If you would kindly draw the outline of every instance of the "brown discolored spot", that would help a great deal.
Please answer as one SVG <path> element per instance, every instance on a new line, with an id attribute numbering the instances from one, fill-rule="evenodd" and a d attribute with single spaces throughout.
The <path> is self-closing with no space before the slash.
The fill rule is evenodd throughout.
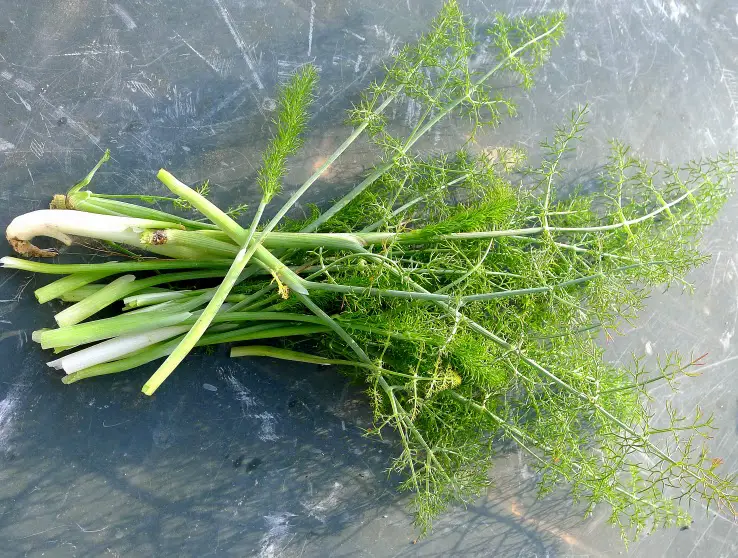
<path id="1" fill-rule="evenodd" d="M 59 252 L 55 249 L 43 249 L 36 246 L 26 240 L 22 240 L 15 238 L 9 238 L 7 240 L 15 252 L 21 255 L 32 257 L 44 257 L 42 258 L 56 257 Z"/>
<path id="2" fill-rule="evenodd" d="M 168 239 L 165 231 L 161 230 L 154 230 L 151 235 L 151 244 L 156 245 L 162 245 L 167 243 Z"/>

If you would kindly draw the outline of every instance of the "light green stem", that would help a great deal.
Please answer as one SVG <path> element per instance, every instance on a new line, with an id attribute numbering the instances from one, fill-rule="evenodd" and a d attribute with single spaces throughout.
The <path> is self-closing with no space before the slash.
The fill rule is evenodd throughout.
<path id="1" fill-rule="evenodd" d="M 261 324 L 220 333 L 209 333 L 205 335 L 196 344 L 200 346 L 251 340 L 307 335 L 329 331 L 327 327 L 311 325 L 281 326 L 277 324 Z M 93 366 L 65 376 L 62 380 L 66 385 L 86 378 L 122 372 L 162 358 L 172 353 L 184 337 L 179 338 L 146 348 L 123 359 Z M 209 331 L 216 329 L 212 327 Z"/>
<path id="2" fill-rule="evenodd" d="M 346 332 L 337 321 L 332 318 L 311 300 L 309 296 L 301 294 L 296 295 L 304 305 L 312 312 L 323 321 L 325 325 L 336 333 L 354 352 L 363 363 L 374 366 L 374 364 L 365 352 L 358 345 L 351 335 Z"/>
<path id="3" fill-rule="evenodd" d="M 85 299 L 63 310 L 55 315 L 55 320 L 60 327 L 70 326 L 81 322 L 124 296 L 131 283 L 136 279 L 134 275 L 124 275 L 116 279 L 106 286 Z"/>
<path id="4" fill-rule="evenodd" d="M 161 220 L 178 223 L 190 229 L 201 230 L 216 230 L 216 226 L 210 223 L 196 221 L 151 208 L 105 198 L 91 192 L 80 192 L 67 197 L 67 203 L 69 208 L 93 213 Z"/>
<path id="5" fill-rule="evenodd" d="M 63 294 L 58 298 L 65 302 L 78 302 L 83 300 L 107 286 L 106 284 L 89 284 Z M 167 292 L 174 292 L 167 289 L 152 287 L 139 292 L 140 295 Z"/>
<path id="6" fill-rule="evenodd" d="M 45 349 L 63 347 L 70 347 L 102 340 L 125 334 L 148 330 L 154 327 L 165 327 L 179 324 L 191 316 L 189 312 L 179 313 L 160 313 L 154 318 L 148 314 L 124 314 L 109 318 L 78 324 L 63 328 L 39 330 L 33 332 L 32 339 L 40 344 Z"/>
<path id="7" fill-rule="evenodd" d="M 183 199 L 195 207 L 221 230 L 227 233 L 230 238 L 240 246 L 245 238 L 246 232 L 242 227 L 206 198 L 185 184 L 180 181 L 170 173 L 164 169 L 160 169 L 157 174 L 157 178 L 176 195 Z"/>
<path id="8" fill-rule="evenodd" d="M 113 272 L 103 271 L 98 272 L 81 272 L 70 274 L 34 291 L 37 301 L 42 304 L 54 299 L 59 298 L 68 293 L 76 290 L 88 284 L 113 274 Z"/>
<path id="9" fill-rule="evenodd" d="M 284 360 L 322 365 L 339 365 L 350 366 L 374 369 L 376 367 L 363 363 L 353 361 L 338 359 L 332 359 L 306 353 L 286 349 L 279 347 L 259 345 L 245 345 L 231 348 L 230 357 L 242 357 L 257 356 L 273 358 Z"/>
<path id="10" fill-rule="evenodd" d="M 139 271 L 185 269 L 229 268 L 231 261 L 222 259 L 197 261 L 191 260 L 165 260 L 157 259 L 129 262 L 109 262 L 97 264 L 52 264 L 33 261 L 8 256 L 0 258 L 0 262 L 4 267 L 38 273 L 61 275 L 83 272 L 106 272 L 110 274 L 127 273 Z"/>
<path id="11" fill-rule="evenodd" d="M 388 220 L 401 214 L 421 202 L 425 200 L 431 196 L 468 179 L 472 174 L 467 173 L 430 192 L 428 192 L 409 201 L 391 212 L 389 216 L 383 218 L 367 226 L 360 231 L 360 233 L 366 233 L 373 232 L 385 224 Z"/>
<path id="12" fill-rule="evenodd" d="M 123 299 L 133 294 L 157 285 L 173 282 L 222 277 L 224 275 L 223 270 L 205 270 L 203 271 L 187 271 L 175 273 L 163 274 L 118 284 L 114 288 L 110 288 L 115 281 L 105 289 L 90 296 L 91 300 L 85 299 L 68 308 L 62 312 L 67 320 L 81 315 L 83 320 L 118 300 Z"/>
<path id="13" fill-rule="evenodd" d="M 274 287 L 270 284 L 264 287 L 258 291 L 250 295 L 248 295 L 241 301 L 235 304 L 230 310 L 230 312 L 234 312 L 239 311 L 244 309 L 251 304 L 262 299 L 262 297 L 270 292 Z"/>
<path id="14" fill-rule="evenodd" d="M 133 308 L 148 306 L 164 302 L 186 298 L 200 294 L 202 291 L 183 290 L 179 291 L 174 291 L 166 290 L 162 292 L 144 293 L 139 293 L 133 296 L 125 297 L 123 301 L 126 307 Z"/>
<path id="15" fill-rule="evenodd" d="M 238 252 L 238 246 L 230 242 L 224 242 L 206 234 L 202 234 L 196 231 L 185 231 L 169 229 L 146 231 L 140 235 L 140 242 L 148 249 L 154 246 L 178 247 L 191 248 L 204 253 L 213 258 L 225 258 L 232 259 Z"/>
<path id="16" fill-rule="evenodd" d="M 250 256 L 254 252 L 247 246 L 243 246 L 235 258 L 231 267 L 202 314 L 198 318 L 196 322 L 174 350 L 143 386 L 142 392 L 147 395 L 152 395 L 161 384 L 176 368 L 198 342 L 207 329 L 237 281 L 249 260 Z"/>
<path id="17" fill-rule="evenodd" d="M 529 40 L 513 51 L 495 66 L 476 80 L 467 93 L 458 97 L 449 103 L 432 118 L 421 128 L 413 132 L 399 151 L 398 155 L 403 155 L 426 133 L 441 120 L 453 111 L 458 106 L 467 99 L 493 75 L 506 66 L 510 60 L 529 47 L 550 35 L 560 26 L 562 22 L 558 22 L 545 32 Z M 302 232 L 310 232 L 314 231 L 340 211 L 395 164 L 393 159 L 379 167 L 357 186 L 344 196 L 328 210 L 304 228 Z"/>

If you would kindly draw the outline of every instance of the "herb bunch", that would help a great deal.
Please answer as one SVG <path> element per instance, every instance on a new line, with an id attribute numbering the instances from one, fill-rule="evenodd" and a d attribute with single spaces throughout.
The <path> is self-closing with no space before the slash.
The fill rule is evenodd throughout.
<path id="1" fill-rule="evenodd" d="M 567 185 L 565 164 L 585 131 L 587 108 L 581 107 L 541 145 L 543 160 L 533 168 L 523 166 L 520 150 L 505 148 L 474 154 L 471 148 L 479 131 L 516 112 L 514 100 L 501 94 L 503 82 L 532 87 L 534 71 L 544 63 L 563 30 L 562 15 L 512 19 L 499 15 L 489 30 L 488 46 L 497 63 L 487 71 L 473 70 L 470 61 L 478 49 L 456 2 L 450 0 L 417 43 L 401 49 L 382 81 L 372 84 L 348 117 L 354 129 L 347 139 L 264 225 L 262 213 L 280 190 L 288 159 L 299 148 L 318 74 L 307 65 L 280 91 L 274 132 L 257 179 L 263 197 L 247 229 L 164 169 L 157 176 L 176 196 L 99 195 L 86 189 L 107 154 L 81 183 L 53 201 L 54 210 L 19 216 L 6 232 L 16 250 L 33 256 L 52 254 L 31 244 L 33 236 L 48 235 L 68 244 L 78 236 L 126 246 L 134 261 L 97 264 L 47 264 L 3 257 L 3 266 L 66 276 L 36 291 L 40 303 L 57 298 L 75 303 L 55 316 L 59 328 L 34 332 L 34 340 L 56 352 L 73 351 L 48 364 L 65 371 L 64 383 L 128 370 L 165 358 L 142 391 L 151 395 L 194 347 L 258 341 L 231 348 L 232 357 L 262 356 L 335 366 L 364 383 L 375 420 L 373 435 L 395 432 L 400 451 L 389 467 L 405 476 L 401 489 L 412 492 L 417 525 L 424 534 L 434 518 L 451 504 L 471 502 L 487 485 L 495 451 L 508 439 L 523 448 L 538 473 L 542 496 L 564 482 L 589 511 L 606 502 L 626 541 L 656 527 L 687 523 L 687 504 L 697 499 L 733 512 L 738 494 L 734 476 L 718 474 L 720 460 L 709 458 L 703 444 L 712 427 L 710 416 L 684 417 L 667 405 L 667 424 L 654 424 L 647 387 L 691 375 L 699 359 L 668 353 L 651 372 L 637 359 L 631 368 L 606 362 L 598 338 L 635 319 L 651 289 L 658 285 L 686 285 L 685 275 L 707 258 L 696 246 L 727 198 L 737 165 L 732 153 L 679 165 L 645 162 L 615 141 L 596 186 L 585 191 Z M 380 162 L 338 201 L 302 222 L 282 220 L 315 181 L 365 132 L 377 148 Z M 470 140 L 454 153 L 429 157 L 416 148 L 421 138 L 448 116 L 468 120 Z M 409 98 L 423 108 L 407 134 L 397 130 L 386 116 L 389 105 Z M 183 217 L 144 205 L 173 200 L 206 216 Z M 88 318 L 122 299 L 122 314 L 97 321 Z"/>

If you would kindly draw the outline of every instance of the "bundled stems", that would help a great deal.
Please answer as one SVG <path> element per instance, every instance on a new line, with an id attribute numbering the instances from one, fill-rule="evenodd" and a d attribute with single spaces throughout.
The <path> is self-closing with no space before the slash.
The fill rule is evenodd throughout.
<path id="1" fill-rule="evenodd" d="M 673 486 L 686 501 L 697 498 L 733 512 L 738 494 L 734 476 L 719 474 L 720 458 L 710 459 L 698 441 L 710 435 L 711 419 L 699 413 L 688 419 L 667 404 L 665 424 L 654 425 L 647 388 L 661 381 L 674 388 L 703 360 L 674 353 L 659 355 L 655 373 L 637 357 L 631 366 L 606 362 L 597 336 L 636 318 L 653 286 L 686 284 L 685 275 L 707 258 L 698 248 L 701 236 L 728 197 L 738 163 L 732 153 L 676 166 L 642 161 L 617 141 L 591 192 L 562 187 L 566 158 L 583 135 L 587 107 L 579 109 L 542 144 L 542 163 L 525 169 L 514 147 L 490 146 L 487 154 L 473 155 L 465 146 L 454 154 L 425 157 L 414 153 L 423 137 L 445 119 L 457 114 L 470 123 L 470 144 L 483 126 L 494 126 L 517 107 L 490 83 L 513 77 L 526 89 L 562 33 L 563 15 L 514 18 L 499 15 L 488 26 L 485 44 L 477 44 L 456 2 L 448 1 L 427 33 L 399 51 L 383 80 L 373 84 L 350 113 L 352 133 L 264 224 L 264 215 L 281 189 L 289 160 L 301 146 L 318 75 L 311 65 L 304 66 L 278 92 L 272 135 L 255 180 L 262 196 L 247 227 L 233 217 L 245 206 L 224 212 L 207 199 L 208 183 L 192 188 L 162 168 L 156 176 L 174 195 L 98 194 L 86 190 L 108 152 L 82 182 L 52 202 L 56 209 L 19 216 L 7 230 L 12 245 L 26 255 L 51 256 L 57 252 L 30 244 L 35 236 L 48 235 L 68 245 L 78 236 L 109 242 L 136 261 L 85 264 L 45 263 L 3 257 L 4 268 L 66 276 L 35 291 L 40 303 L 59 298 L 74 303 L 54 316 L 59 328 L 35 331 L 32 339 L 59 354 L 48 366 L 64 371 L 64 384 L 125 371 L 163 359 L 142 390 L 151 396 L 195 346 L 255 342 L 230 349 L 232 357 L 265 357 L 335 367 L 364 381 L 378 436 L 387 427 L 397 432 L 398 452 L 389 469 L 405 476 L 400 489 L 412 491 L 418 527 L 425 533 L 433 518 L 455 502 L 468 503 L 488 484 L 492 455 L 500 436 L 516 442 L 530 457 L 543 495 L 565 480 L 590 508 L 607 502 L 626 541 L 658 525 L 685 524 L 689 517 L 669 492 Z M 301 222 L 284 219 L 299 200 L 362 133 L 382 151 L 382 160 L 330 207 Z M 409 98 L 419 107 L 419 119 L 402 135 L 389 131 L 387 107 Z M 483 47 L 497 60 L 491 70 L 471 72 L 469 59 Z M 188 218 L 135 204 L 131 200 L 197 211 L 206 219 Z M 89 319 L 122 299 L 124 312 L 111 318 Z M 147 259 L 138 252 L 157 254 L 171 259 Z"/>

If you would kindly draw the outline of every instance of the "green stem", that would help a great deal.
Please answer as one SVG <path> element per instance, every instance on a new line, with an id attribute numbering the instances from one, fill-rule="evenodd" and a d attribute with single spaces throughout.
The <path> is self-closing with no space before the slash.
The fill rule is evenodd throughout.
<path id="1" fill-rule="evenodd" d="M 175 222 L 194 230 L 213 230 L 217 228 L 214 224 L 196 221 L 151 208 L 110 199 L 91 192 L 80 192 L 67 197 L 67 208 L 76 209 L 93 213 L 122 216 L 126 216 Z"/>
<path id="2" fill-rule="evenodd" d="M 263 312 L 223 312 L 213 317 L 212 323 L 238 322 L 249 321 L 289 321 L 318 324 L 322 324 L 321 319 L 313 315 L 281 312 L 271 312 L 265 311 Z M 197 323 L 194 317 L 181 322 L 186 325 Z"/>
<path id="3" fill-rule="evenodd" d="M 549 292 L 588 282 L 606 276 L 603 272 L 561 282 L 556 284 L 520 289 L 515 289 L 463 296 L 459 298 L 444 294 L 437 293 L 384 289 L 351 285 L 344 285 L 332 283 L 324 283 L 305 280 L 304 284 L 312 291 L 326 291 L 350 294 L 365 294 L 378 297 L 385 297 L 438 302 L 451 302 L 458 299 L 462 304 L 481 301 Z M 653 265 L 662 265 L 666 262 L 658 261 L 636 264 L 620 267 L 610 271 L 610 273 L 641 267 Z"/>
<path id="4" fill-rule="evenodd" d="M 74 325 L 62 328 L 37 330 L 33 332 L 32 339 L 45 349 L 63 347 L 70 347 L 102 340 L 125 334 L 149 330 L 153 327 L 165 327 L 179 324 L 191 316 L 191 312 L 183 312 L 179 313 L 159 313 L 154 320 L 150 314 L 124 314 L 109 318 Z"/>
<path id="5" fill-rule="evenodd" d="M 222 259 L 197 261 L 193 260 L 152 260 L 129 262 L 109 262 L 97 264 L 52 264 L 33 261 L 8 256 L 0 258 L 0 262 L 4 267 L 38 273 L 61 275 L 83 272 L 107 272 L 111 275 L 121 273 L 156 270 L 227 268 L 232 261 Z"/>
<path id="6" fill-rule="evenodd" d="M 636 218 L 619 221 L 611 224 L 585 227 L 557 227 L 545 226 L 493 231 L 465 232 L 442 234 L 430 239 L 424 239 L 423 242 L 441 242 L 451 240 L 471 240 L 488 239 L 500 237 L 537 235 L 545 232 L 550 233 L 567 233 L 578 234 L 604 232 L 627 228 L 651 219 L 673 207 L 688 198 L 700 188 L 696 187 L 679 196 L 668 203 Z M 360 233 L 356 235 L 367 244 L 383 244 L 389 242 L 417 242 L 417 236 L 413 239 L 413 233 L 388 233 L 372 233 L 364 234 Z"/>
<path id="7" fill-rule="evenodd" d="M 374 366 L 374 364 L 364 351 L 358 345 L 354 339 L 342 328 L 340 324 L 333 319 L 311 300 L 309 296 L 298 293 L 297 296 L 302 303 L 311 311 L 322 320 L 324 324 L 332 330 L 350 347 L 363 363 Z"/>
<path id="8" fill-rule="evenodd" d="M 471 173 L 466 173 L 458 178 L 432 191 L 428 192 L 409 201 L 391 212 L 389 216 L 381 219 L 362 229 L 359 233 L 366 233 L 375 231 L 389 221 L 389 219 L 396 217 L 421 202 L 427 199 L 432 195 L 436 194 L 471 177 Z"/>
<path id="9" fill-rule="evenodd" d="M 112 272 L 104 271 L 98 272 L 80 272 L 71 274 L 54 281 L 45 286 L 35 290 L 34 293 L 39 303 L 42 304 L 54 299 L 59 298 L 68 293 L 76 290 L 88 284 L 113 274 Z"/>
<path id="10" fill-rule="evenodd" d="M 197 345 L 201 346 L 260 339 L 276 338 L 324 333 L 328 331 L 327 327 L 310 325 L 304 326 L 288 326 L 282 327 L 271 324 L 260 324 L 260 325 L 248 327 L 222 333 L 208 333 L 199 340 Z M 127 357 L 116 361 L 96 365 L 65 376 L 62 380 L 65 384 L 70 384 L 86 378 L 122 372 L 165 357 L 177 347 L 183 337 L 149 347 Z"/>
<path id="11" fill-rule="evenodd" d="M 55 319 L 60 328 L 73 325 L 83 321 L 97 312 L 123 297 L 132 282 L 136 279 L 134 275 L 124 275 L 116 279 L 92 295 L 56 314 Z"/>
<path id="12" fill-rule="evenodd" d="M 302 185 L 286 202 L 270 222 L 271 227 L 267 227 L 270 232 L 281 219 L 310 187 L 339 157 L 359 136 L 369 124 L 368 119 L 356 127 L 349 136 Z M 402 88 L 400 87 L 386 98 L 374 112 L 374 114 L 381 114 L 397 96 Z M 319 219 L 303 229 L 303 232 L 311 232 L 316 230 L 324 221 Z"/>
<path id="13" fill-rule="evenodd" d="M 79 302 L 106 287 L 106 284 L 89 284 L 63 294 L 58 298 L 65 302 Z M 168 289 L 152 287 L 136 293 L 141 295 L 150 293 L 173 292 Z"/>
<path id="14" fill-rule="evenodd" d="M 228 272 L 205 309 L 187 334 L 182 339 L 178 345 L 143 386 L 142 393 L 151 396 L 161 384 L 174 370 L 194 347 L 208 328 L 244 269 L 253 251 L 245 244 L 240 250 Z"/>
<path id="15" fill-rule="evenodd" d="M 208 345 L 226 343 L 246 341 L 261 339 L 274 338 L 280 339 L 285 337 L 296 336 L 304 336 L 316 334 L 321 334 L 330 332 L 329 328 L 323 325 L 307 324 L 300 324 L 266 328 L 266 325 L 272 324 L 261 324 L 257 330 L 248 328 L 236 330 L 230 332 L 208 335 L 203 337 L 203 343 Z"/>
<path id="16" fill-rule="evenodd" d="M 106 149 L 102 157 L 101 158 L 92 169 L 81 181 L 76 184 L 69 190 L 69 194 L 75 193 L 79 191 L 90 183 L 92 179 L 101 166 L 110 159 L 110 150 Z"/>
<path id="17" fill-rule="evenodd" d="M 338 365 L 351 366 L 374 369 L 376 367 L 354 361 L 338 359 L 332 359 L 310 354 L 272 346 L 252 345 L 245 345 L 231 348 L 230 357 L 240 357 L 259 356 L 306 363 L 322 365 Z"/>
<path id="18" fill-rule="evenodd" d="M 238 246 L 230 242 L 224 242 L 206 234 L 202 234 L 196 231 L 185 231 L 168 229 L 146 231 L 140 234 L 140 242 L 148 249 L 152 246 L 159 246 L 192 248 L 205 253 L 210 257 L 217 258 L 225 258 L 232 259 L 238 252 Z"/>
<path id="19" fill-rule="evenodd" d="M 223 270 L 205 270 L 203 271 L 188 271 L 157 275 L 143 279 L 139 279 L 120 284 L 116 284 L 115 288 L 108 290 L 111 286 L 90 296 L 92 300 L 86 299 L 79 302 L 63 311 L 66 317 L 72 318 L 84 315 L 84 319 L 117 301 L 148 288 L 167 283 L 192 280 L 223 277 Z"/>
<path id="20" fill-rule="evenodd" d="M 240 246 L 245 238 L 246 232 L 242 227 L 206 198 L 191 188 L 180 181 L 170 173 L 164 169 L 160 169 L 157 174 L 157 178 L 176 195 L 192 205 Z"/>
<path id="21" fill-rule="evenodd" d="M 458 97 L 449 103 L 432 118 L 421 128 L 413 132 L 408 138 L 402 148 L 398 152 L 398 156 L 406 154 L 413 145 L 426 133 L 464 101 L 468 99 L 485 82 L 493 75 L 508 64 L 510 60 L 529 47 L 555 32 L 562 23 L 558 22 L 545 32 L 531 39 L 513 51 L 503 60 L 478 79 L 474 83 L 464 95 Z M 358 185 L 338 201 L 332 207 L 303 229 L 303 232 L 310 232 L 314 231 L 340 211 L 395 164 L 393 159 L 379 167 Z"/>
<path id="22" fill-rule="evenodd" d="M 239 311 L 244 309 L 251 304 L 262 299 L 262 297 L 270 292 L 274 287 L 270 284 L 264 287 L 258 291 L 252 294 L 247 296 L 241 301 L 235 304 L 229 311 L 233 312 Z"/>

